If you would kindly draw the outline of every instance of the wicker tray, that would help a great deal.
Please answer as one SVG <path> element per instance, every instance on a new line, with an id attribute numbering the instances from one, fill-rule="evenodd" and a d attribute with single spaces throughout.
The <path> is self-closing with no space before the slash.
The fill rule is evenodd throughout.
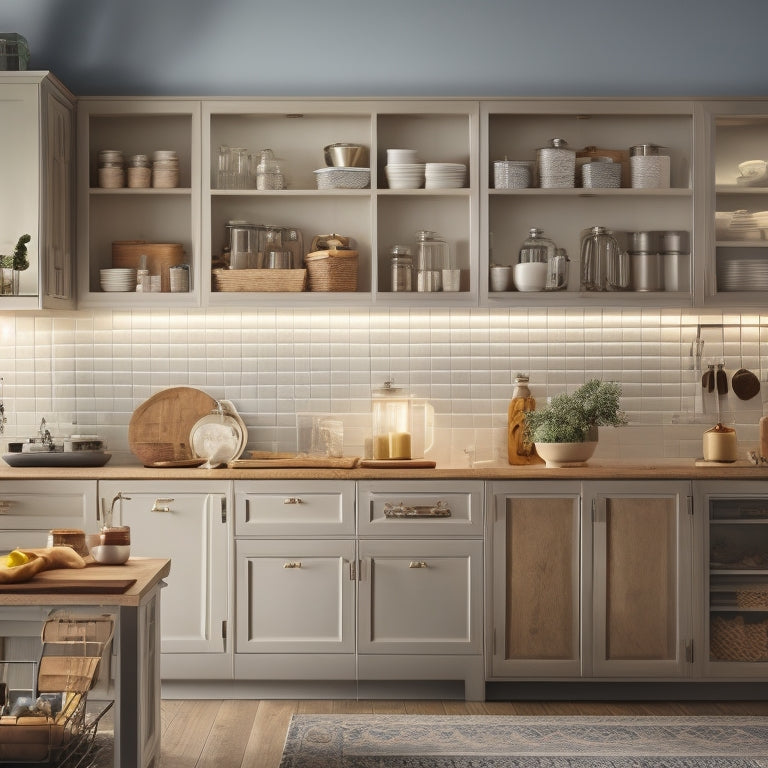
<path id="1" fill-rule="evenodd" d="M 742 616 L 738 615 L 731 618 L 723 616 L 713 616 L 711 620 L 710 635 L 710 656 L 714 660 L 748 662 L 763 661 L 768 660 L 768 621 L 746 622 Z"/>
<path id="2" fill-rule="evenodd" d="M 358 252 L 354 250 L 343 250 L 330 249 L 317 251 L 307 254 L 305 258 L 308 274 L 308 286 L 310 291 L 323 291 L 327 292 L 338 291 L 352 292 L 357 291 Z"/>
<path id="3" fill-rule="evenodd" d="M 222 292 L 300 292 L 305 290 L 307 279 L 307 269 L 213 269 L 212 274 L 212 290 Z"/>
<path id="4" fill-rule="evenodd" d="M 736 603 L 738 607 L 745 608 L 761 608 L 768 609 L 768 585 L 756 585 L 752 586 L 748 585 L 741 586 L 736 592 Z"/>

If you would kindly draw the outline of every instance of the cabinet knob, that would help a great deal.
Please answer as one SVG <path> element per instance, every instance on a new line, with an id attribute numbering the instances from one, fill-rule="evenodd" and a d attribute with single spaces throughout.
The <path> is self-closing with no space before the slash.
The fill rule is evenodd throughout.
<path id="1" fill-rule="evenodd" d="M 292 562 L 287 562 L 283 564 L 283 568 L 286 569 L 294 569 L 303 567 L 301 561 L 290 561 Z"/>
<path id="2" fill-rule="evenodd" d="M 167 506 L 175 500 L 172 498 L 158 498 L 154 500 L 154 503 L 150 511 L 153 512 L 166 513 L 170 512 L 170 508 L 171 507 Z"/>
<path id="3" fill-rule="evenodd" d="M 411 568 L 427 568 L 429 567 L 426 562 L 422 561 L 411 561 L 408 567 Z"/>
<path id="4" fill-rule="evenodd" d="M 298 497 L 290 497 L 284 499 L 283 503 L 287 505 L 291 504 L 295 505 L 304 503 L 302 499 Z"/>

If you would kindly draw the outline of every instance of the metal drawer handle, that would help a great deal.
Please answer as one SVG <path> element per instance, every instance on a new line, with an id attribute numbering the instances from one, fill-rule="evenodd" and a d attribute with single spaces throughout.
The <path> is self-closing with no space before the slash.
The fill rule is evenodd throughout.
<path id="1" fill-rule="evenodd" d="M 0 500 L 0 514 L 4 514 L 9 513 L 13 502 L 5 500 Z"/>
<path id="2" fill-rule="evenodd" d="M 298 497 L 290 497 L 284 499 L 283 503 L 287 505 L 290 504 L 295 505 L 304 503 L 302 499 Z"/>
<path id="3" fill-rule="evenodd" d="M 427 563 L 423 561 L 411 561 L 408 567 L 411 568 L 427 568 L 429 567 Z"/>
<path id="4" fill-rule="evenodd" d="M 154 502 L 153 506 L 150 511 L 152 512 L 167 513 L 171 511 L 168 505 L 175 500 L 172 498 L 157 498 Z"/>
<path id="5" fill-rule="evenodd" d="M 433 505 L 407 506 L 402 501 L 399 505 L 394 505 L 387 501 L 384 506 L 384 514 L 386 518 L 429 518 L 450 517 L 452 513 L 450 509 L 443 500 L 439 500 Z"/>
<path id="6" fill-rule="evenodd" d="M 294 569 L 303 567 L 301 561 L 290 561 L 292 562 L 287 562 L 283 564 L 283 568 L 286 569 Z"/>

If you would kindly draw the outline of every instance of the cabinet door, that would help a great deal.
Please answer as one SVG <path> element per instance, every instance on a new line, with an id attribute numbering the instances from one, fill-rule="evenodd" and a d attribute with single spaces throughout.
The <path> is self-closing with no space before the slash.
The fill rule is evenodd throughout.
<path id="1" fill-rule="evenodd" d="M 230 526 L 226 516 L 229 482 L 202 483 L 198 490 L 192 482 L 128 482 L 111 481 L 100 483 L 99 494 L 108 503 L 121 491 L 124 499 L 115 505 L 115 520 L 131 527 L 131 556 L 171 558 L 171 570 L 161 602 L 161 652 L 166 653 L 222 653 L 225 649 L 225 623 L 228 618 L 228 587 Z"/>
<path id="2" fill-rule="evenodd" d="M 0 552 L 6 552 L 16 547 L 46 547 L 49 530 L 53 528 L 77 528 L 89 531 L 96 531 L 97 501 L 97 485 L 95 481 L 67 480 L 11 480 L 0 482 Z"/>
<path id="3" fill-rule="evenodd" d="M 482 649 L 482 540 L 411 541 L 365 540 L 360 542 L 358 649 L 360 653 L 443 654 L 478 654 Z"/>
<path id="4" fill-rule="evenodd" d="M 70 307 L 73 303 L 74 215 L 74 120 L 72 106 L 61 98 L 52 87 L 44 89 L 43 100 L 44 128 L 43 167 L 44 181 L 43 194 L 44 198 L 42 222 L 44 306 Z"/>
<path id="5" fill-rule="evenodd" d="M 689 668 L 686 659 L 686 646 L 691 641 L 691 568 L 692 524 L 690 486 L 687 482 L 586 483 L 585 496 L 593 515 L 593 674 L 599 676 L 685 676 Z"/>
<path id="6" fill-rule="evenodd" d="M 351 540 L 310 541 L 302 540 L 262 541 L 241 539 L 236 542 L 236 606 L 237 610 L 236 653 L 323 654 L 355 653 L 354 634 L 355 583 L 354 578 L 355 541 Z"/>
<path id="7" fill-rule="evenodd" d="M 490 591 L 488 603 L 492 611 L 489 652 L 491 677 L 522 676 L 579 676 L 581 671 L 580 622 L 582 612 L 581 577 L 582 549 L 579 483 L 563 482 L 542 483 L 527 482 L 510 484 L 492 484 L 489 495 L 492 506 L 489 516 L 490 558 L 487 583 Z"/>

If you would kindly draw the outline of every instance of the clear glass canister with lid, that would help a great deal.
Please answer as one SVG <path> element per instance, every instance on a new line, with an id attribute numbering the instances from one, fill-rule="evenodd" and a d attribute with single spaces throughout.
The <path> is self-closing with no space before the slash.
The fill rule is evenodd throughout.
<path id="1" fill-rule="evenodd" d="M 448 244 L 438 233 L 433 231 L 424 230 L 417 232 L 417 291 L 422 292 L 433 292 L 442 290 L 442 271 L 449 267 L 448 252 Z"/>
<path id="2" fill-rule="evenodd" d="M 403 245 L 394 245 L 390 252 L 391 288 L 392 292 L 408 292 L 413 290 L 413 259 L 410 247 Z"/>
<path id="3" fill-rule="evenodd" d="M 582 237 L 581 246 L 581 289 L 585 291 L 608 291 L 625 290 L 629 288 L 630 281 L 629 257 L 627 251 L 622 251 L 616 239 L 607 228 L 600 226 L 594 226 Z"/>
<path id="4" fill-rule="evenodd" d="M 543 230 L 539 228 L 533 227 L 529 230 L 529 236 L 523 242 L 519 251 L 518 263 L 527 263 L 534 262 L 549 263 L 555 254 L 556 246 L 553 240 L 544 236 Z"/>

